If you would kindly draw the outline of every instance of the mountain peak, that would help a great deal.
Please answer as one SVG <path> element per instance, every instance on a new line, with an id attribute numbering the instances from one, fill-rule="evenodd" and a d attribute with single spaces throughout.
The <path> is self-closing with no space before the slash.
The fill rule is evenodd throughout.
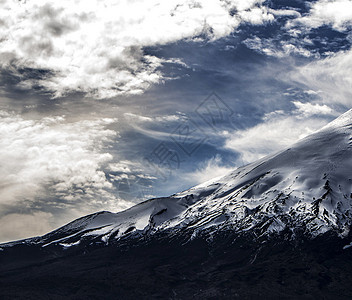
<path id="1" fill-rule="evenodd" d="M 340 128 L 350 126 L 352 125 L 352 108 L 344 113 L 328 124 L 324 127 L 322 129 L 330 128 L 334 127 L 336 128 Z"/>

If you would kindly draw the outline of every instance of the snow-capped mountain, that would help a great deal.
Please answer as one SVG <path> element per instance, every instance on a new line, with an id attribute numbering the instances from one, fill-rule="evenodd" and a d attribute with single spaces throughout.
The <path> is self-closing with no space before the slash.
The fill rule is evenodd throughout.
<path id="1" fill-rule="evenodd" d="M 120 213 L 100 212 L 80 218 L 54 231 L 42 236 L 0 245 L 0 299 L 226 299 L 260 299 L 262 294 L 269 299 L 352 299 L 352 261 L 351 205 L 352 179 L 352 109 L 328 125 L 285 150 L 238 169 L 222 177 L 168 197 L 148 200 Z"/>
<path id="2" fill-rule="evenodd" d="M 352 110 L 350 110 L 317 132 L 307 137 L 281 152 L 263 158 L 253 163 L 237 169 L 225 176 L 197 186 L 169 197 L 152 199 L 119 213 L 99 212 L 76 220 L 44 236 L 25 240 L 19 243 L 37 244 L 43 247 L 58 245 L 65 249 L 82 243 L 99 243 L 108 244 L 127 237 L 136 238 L 162 233 L 172 235 L 186 233 L 191 239 L 199 235 L 205 235 L 209 237 L 218 232 L 230 230 L 237 233 L 249 232 L 256 237 L 265 236 L 275 233 L 285 232 L 293 240 L 298 233 L 313 237 L 331 231 L 342 237 L 347 237 L 352 220 Z M 2 248 L 12 246 L 17 242 L 1 245 Z"/>

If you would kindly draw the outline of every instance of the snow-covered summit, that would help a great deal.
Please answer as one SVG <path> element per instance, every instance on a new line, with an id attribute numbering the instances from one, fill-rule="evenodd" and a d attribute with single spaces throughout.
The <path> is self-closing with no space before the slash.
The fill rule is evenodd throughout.
<path id="1" fill-rule="evenodd" d="M 168 197 L 148 200 L 120 213 L 101 212 L 78 219 L 44 236 L 26 240 L 26 243 L 40 244 L 44 247 L 51 245 L 60 245 L 67 248 L 85 241 L 90 241 L 107 243 L 131 236 L 135 237 L 149 235 L 161 232 L 169 234 L 186 232 L 193 237 L 200 234 L 212 235 L 222 230 L 231 230 L 239 233 L 250 232 L 255 236 L 266 236 L 273 233 L 288 232 L 293 237 L 299 233 L 313 237 L 331 230 L 342 237 L 349 233 L 352 219 L 352 109 L 317 132 L 301 140 L 284 151 L 263 158 L 253 163 L 237 169 L 221 178 L 199 185 L 188 190 Z"/>

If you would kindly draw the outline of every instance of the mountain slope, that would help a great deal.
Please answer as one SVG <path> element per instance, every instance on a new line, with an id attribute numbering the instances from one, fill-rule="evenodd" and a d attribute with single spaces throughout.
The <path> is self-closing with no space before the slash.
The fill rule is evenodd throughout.
<path id="1" fill-rule="evenodd" d="M 114 242 L 126 236 L 135 236 L 151 235 L 157 232 L 170 232 L 175 235 L 186 231 L 192 238 L 198 234 L 210 235 L 221 230 L 231 230 L 237 232 L 250 232 L 258 236 L 287 231 L 292 239 L 298 233 L 313 237 L 331 230 L 341 237 L 346 237 L 350 230 L 352 206 L 352 109 L 328 125 L 285 150 L 238 169 L 220 179 L 200 185 L 183 192 L 168 197 L 149 200 L 120 213 L 101 212 L 81 218 L 40 238 L 27 239 L 25 243 L 39 244 L 44 247 L 54 244 L 64 247 L 76 246 L 83 241 L 94 241 L 100 243 Z M 12 246 L 13 242 L 1 246 L 2 248 Z"/>

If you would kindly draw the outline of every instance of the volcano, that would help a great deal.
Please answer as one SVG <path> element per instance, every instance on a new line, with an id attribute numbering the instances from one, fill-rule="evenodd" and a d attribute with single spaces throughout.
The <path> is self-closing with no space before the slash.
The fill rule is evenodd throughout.
<path id="1" fill-rule="evenodd" d="M 301 140 L 289 148 L 237 169 L 226 175 L 168 197 L 150 199 L 120 213 L 100 212 L 80 218 L 46 235 L 0 245 L 0 295 L 6 299 L 20 298 L 33 299 L 87 298 L 108 299 L 199 299 L 256 299 L 261 297 L 284 299 L 348 299 L 352 297 L 352 233 L 352 109 L 320 130 Z"/>

